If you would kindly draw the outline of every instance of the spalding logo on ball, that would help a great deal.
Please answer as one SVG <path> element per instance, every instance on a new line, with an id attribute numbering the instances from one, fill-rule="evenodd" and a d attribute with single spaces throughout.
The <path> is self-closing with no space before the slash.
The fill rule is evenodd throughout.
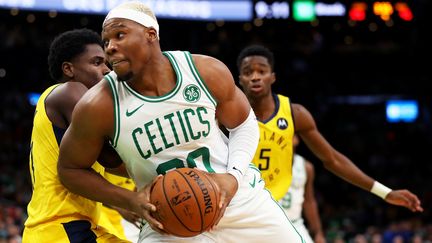
<path id="1" fill-rule="evenodd" d="M 155 182 L 151 190 L 151 203 L 155 205 L 158 210 L 152 215 L 164 225 L 164 230 L 171 234 L 182 237 L 190 237 L 195 236 L 210 229 L 214 224 L 217 218 L 219 212 L 218 208 L 220 197 L 220 193 L 217 185 L 212 178 L 208 176 L 203 172 L 195 168 L 180 168 L 169 172 Z"/>

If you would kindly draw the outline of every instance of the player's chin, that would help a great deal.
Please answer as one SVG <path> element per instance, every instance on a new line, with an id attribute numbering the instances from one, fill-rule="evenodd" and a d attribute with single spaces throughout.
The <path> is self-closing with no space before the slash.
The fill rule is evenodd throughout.
<path id="1" fill-rule="evenodd" d="M 130 71 L 126 71 L 119 69 L 121 70 L 115 69 L 114 70 L 114 71 L 117 75 L 119 81 L 125 81 L 129 80 L 133 77 L 133 73 Z"/>
<path id="2" fill-rule="evenodd" d="M 253 88 L 249 90 L 249 92 L 250 96 L 254 97 L 258 97 L 262 96 L 264 92 L 263 93 L 263 89 L 259 88 Z"/>

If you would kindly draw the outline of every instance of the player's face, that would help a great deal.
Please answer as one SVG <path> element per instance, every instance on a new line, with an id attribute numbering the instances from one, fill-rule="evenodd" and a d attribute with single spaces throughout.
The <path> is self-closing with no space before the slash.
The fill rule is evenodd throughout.
<path id="1" fill-rule="evenodd" d="M 102 34 L 102 38 L 104 42 L 105 53 L 109 63 L 118 76 L 119 80 L 128 80 L 135 76 L 134 75 L 142 70 L 143 65 L 149 60 L 149 45 L 147 44 L 146 33 L 146 28 L 139 24 L 126 19 L 114 18 L 107 21 L 103 27 Z"/>
<path id="2" fill-rule="evenodd" d="M 73 68 L 73 73 L 75 81 L 83 83 L 86 87 L 90 88 L 103 79 L 103 76 L 110 71 L 106 64 L 105 55 L 102 47 L 97 44 L 90 44 L 86 46 L 86 51 L 72 60 Z"/>
<path id="3" fill-rule="evenodd" d="M 252 98 L 265 96 L 271 94 L 271 86 L 275 80 L 275 75 L 266 57 L 260 56 L 248 56 L 242 60 L 240 69 L 239 82 L 248 98 Z"/>

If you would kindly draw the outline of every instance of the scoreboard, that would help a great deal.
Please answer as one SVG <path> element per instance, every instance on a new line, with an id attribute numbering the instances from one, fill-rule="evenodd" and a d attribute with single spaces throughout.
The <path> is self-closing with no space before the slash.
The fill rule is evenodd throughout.
<path id="1" fill-rule="evenodd" d="M 294 0 L 288 1 L 267 1 L 259 0 L 254 2 L 253 9 L 255 18 L 266 19 L 292 19 L 296 21 L 312 21 L 318 18 L 331 17 L 346 17 L 350 20 L 355 21 L 366 21 L 368 16 L 375 16 L 384 21 L 388 21 L 391 19 L 399 19 L 405 21 L 410 21 L 414 18 L 411 8 L 406 1 L 370 1 L 366 0 L 362 1 L 349 1 L 345 2 L 335 1 Z"/>

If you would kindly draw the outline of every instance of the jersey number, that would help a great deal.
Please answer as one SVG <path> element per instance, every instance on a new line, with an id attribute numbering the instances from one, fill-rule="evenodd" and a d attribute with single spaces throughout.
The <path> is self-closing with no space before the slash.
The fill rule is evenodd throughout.
<path id="1" fill-rule="evenodd" d="M 271 156 L 267 155 L 264 154 L 268 152 L 271 153 L 271 149 L 267 148 L 264 148 L 260 150 L 260 154 L 259 158 L 260 160 L 258 166 L 259 170 L 267 170 L 269 169 L 270 157 Z M 262 160 L 266 161 L 263 163 L 260 161 Z"/>
<path id="2" fill-rule="evenodd" d="M 289 192 L 282 198 L 281 203 L 280 203 L 283 208 L 287 209 L 291 208 L 292 202 L 292 197 L 291 192 Z"/>
<path id="3" fill-rule="evenodd" d="M 189 153 L 186 159 L 186 165 L 183 160 L 177 158 L 164 162 L 160 164 L 159 165 L 156 170 L 158 174 L 164 174 L 168 171 L 177 168 L 183 168 L 187 167 L 189 168 L 193 168 L 197 167 L 195 160 L 199 157 L 201 156 L 202 160 L 203 163 L 208 172 L 212 173 L 216 173 L 213 169 L 210 164 L 210 156 L 209 149 L 206 147 L 201 147 Z"/>

